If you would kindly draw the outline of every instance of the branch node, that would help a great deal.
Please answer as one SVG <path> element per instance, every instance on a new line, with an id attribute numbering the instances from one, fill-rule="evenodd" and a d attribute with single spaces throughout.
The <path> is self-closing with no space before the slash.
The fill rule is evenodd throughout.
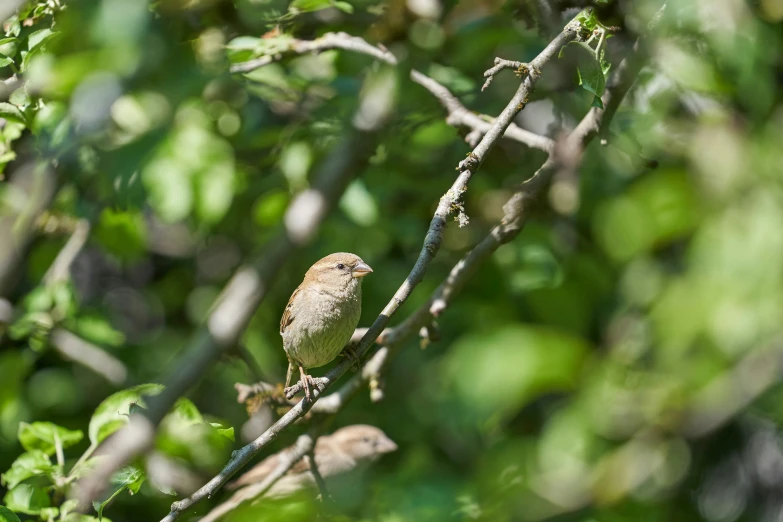
<path id="1" fill-rule="evenodd" d="M 504 69 L 508 68 L 512 69 L 517 77 L 522 77 L 528 75 L 531 71 L 538 76 L 540 76 L 540 70 L 533 65 L 525 62 L 506 60 L 496 56 L 494 63 L 496 65 L 484 72 L 483 76 L 487 79 L 483 85 L 481 90 L 483 91 L 488 88 L 494 78 L 494 76 Z"/>

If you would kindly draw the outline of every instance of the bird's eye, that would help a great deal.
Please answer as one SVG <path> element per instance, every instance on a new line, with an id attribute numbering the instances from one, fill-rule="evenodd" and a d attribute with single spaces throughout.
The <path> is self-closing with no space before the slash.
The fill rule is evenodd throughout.
<path id="1" fill-rule="evenodd" d="M 370 438 L 365 436 L 366 437 L 362 437 L 362 442 L 367 443 L 371 442 L 370 441 Z"/>
<path id="2" fill-rule="evenodd" d="M 345 265 L 341 263 L 338 263 L 336 267 L 341 270 L 345 268 Z"/>

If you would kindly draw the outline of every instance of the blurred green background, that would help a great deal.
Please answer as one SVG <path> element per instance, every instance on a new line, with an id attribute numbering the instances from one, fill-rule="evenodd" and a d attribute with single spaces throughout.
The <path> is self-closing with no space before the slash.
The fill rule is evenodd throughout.
<path id="1" fill-rule="evenodd" d="M 234 450 L 270 423 L 268 408 L 249 420 L 233 384 L 284 380 L 286 363 L 278 332 L 279 316 L 307 267 L 335 250 L 357 253 L 375 269 L 365 281 L 362 326 L 369 326 L 414 265 L 435 206 L 454 179 L 456 166 L 470 150 L 464 129 L 451 128 L 437 99 L 407 78 L 408 68 L 422 69 L 479 114 L 498 115 L 521 81 L 507 70 L 483 93 L 479 90 L 496 56 L 529 62 L 587 2 L 392 0 L 158 0 L 39 0 L 8 4 L 0 47 L 0 76 L 5 87 L 0 113 L 0 229 L 30 228 L 30 242 L 15 272 L 0 288 L 0 471 L 16 469 L 0 486 L 4 506 L 27 506 L 21 520 L 89 520 L 60 512 L 71 467 L 101 434 L 123 423 L 139 389 L 100 403 L 114 393 L 140 384 L 161 382 L 237 267 L 260 253 L 279 229 L 287 205 L 350 128 L 363 82 L 380 68 L 369 56 L 341 51 L 289 56 L 243 76 L 228 73 L 230 63 L 276 52 L 269 31 L 307 40 L 339 30 L 382 44 L 398 57 L 393 116 L 379 133 L 370 163 L 355 178 L 312 242 L 286 261 L 237 348 L 222 356 L 164 422 L 153 455 L 134 463 L 141 474 L 124 478 L 104 514 L 115 522 L 161 519 L 188 484 L 154 481 L 154 457 L 176 464 L 198 486 L 219 471 Z M 440 339 L 424 347 L 411 338 L 386 369 L 383 402 L 373 404 L 366 389 L 332 420 L 329 430 L 353 423 L 375 424 L 400 446 L 375 464 L 354 501 L 326 519 L 397 521 L 466 520 L 781 522 L 783 370 L 783 0 L 681 0 L 670 3 L 646 40 L 647 61 L 604 138 L 592 142 L 573 177 L 556 178 L 523 233 L 492 256 L 438 320 Z M 441 251 L 392 326 L 425 302 L 455 263 L 497 223 L 510 190 L 540 167 L 546 154 L 506 139 L 495 146 L 464 195 L 468 226 L 448 225 Z M 548 64 L 529 104 L 516 120 L 520 126 L 551 137 L 574 126 L 590 108 L 592 95 L 579 87 L 575 62 L 567 56 Z M 595 1 L 597 19 L 620 28 L 607 43 L 607 60 L 615 68 L 663 2 Z M 26 192 L 13 182 L 32 160 L 52 165 L 54 174 L 38 176 L 51 192 L 38 216 L 27 211 Z M 314 520 L 318 505 L 304 500 L 238 512 L 233 520 Z M 69 332 L 112 358 L 96 372 L 63 356 Z M 64 278 L 44 277 L 70 237 L 88 229 L 87 241 Z M 307 426 L 294 426 L 266 454 L 290 444 Z M 56 467 L 54 433 L 64 448 L 64 467 Z M 10 467 L 29 449 L 36 465 Z M 203 514 L 219 496 L 196 506 Z"/>

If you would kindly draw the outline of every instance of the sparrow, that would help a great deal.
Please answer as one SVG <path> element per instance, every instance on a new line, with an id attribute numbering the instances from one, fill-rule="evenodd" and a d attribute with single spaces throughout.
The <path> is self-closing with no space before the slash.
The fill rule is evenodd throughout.
<path id="1" fill-rule="evenodd" d="M 312 400 L 311 387 L 316 384 L 306 370 L 324 365 L 332 361 L 347 345 L 358 323 L 361 313 L 361 279 L 373 270 L 359 257 L 350 253 L 335 253 L 322 258 L 308 269 L 303 281 L 290 297 L 280 322 L 280 332 L 289 362 L 285 387 L 289 388 L 294 366 L 299 369 L 301 383 L 308 401 Z"/>
<path id="2" fill-rule="evenodd" d="M 337 430 L 330 435 L 320 437 L 315 441 L 314 454 L 317 468 L 327 487 L 349 473 L 359 472 L 378 459 L 381 455 L 395 451 L 398 447 L 381 429 L 370 425 L 351 425 Z M 263 460 L 226 487 L 232 490 L 237 490 L 230 499 L 214 508 L 199 522 L 211 522 L 218 519 L 244 502 L 257 497 L 260 492 L 254 486 L 262 482 L 277 466 L 283 452 L 291 450 L 288 448 Z M 317 491 L 316 481 L 310 470 L 309 461 L 302 458 L 264 494 L 262 498 L 282 498 L 304 490 Z"/>

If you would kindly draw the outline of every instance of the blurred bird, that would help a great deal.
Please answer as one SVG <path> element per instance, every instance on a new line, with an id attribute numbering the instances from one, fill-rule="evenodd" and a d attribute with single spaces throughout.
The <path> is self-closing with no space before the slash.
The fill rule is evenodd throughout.
<path id="1" fill-rule="evenodd" d="M 337 430 L 331 435 L 319 437 L 316 442 L 314 452 L 317 469 L 327 486 L 327 492 L 335 481 L 346 474 L 360 472 L 383 454 L 395 451 L 398 447 L 381 429 L 370 425 L 352 425 Z M 209 512 L 200 522 L 211 522 L 236 508 L 242 503 L 257 497 L 260 492 L 257 486 L 265 480 L 278 466 L 281 456 L 282 452 L 269 456 L 226 487 L 237 490 L 232 497 Z M 304 490 L 317 490 L 315 477 L 310 470 L 309 461 L 301 459 L 263 495 L 263 498 L 276 498 L 285 497 Z"/>
<path id="2" fill-rule="evenodd" d="M 361 278 L 373 271 L 360 257 L 350 253 L 334 253 L 323 258 L 314 264 L 306 273 L 303 281 L 292 294 L 281 318 L 280 332 L 289 361 L 285 387 L 289 387 L 294 366 L 298 367 L 301 381 L 307 401 L 312 399 L 311 388 L 314 384 L 312 377 L 305 370 L 322 366 L 332 361 L 346 346 L 358 323 L 361 313 Z"/>

